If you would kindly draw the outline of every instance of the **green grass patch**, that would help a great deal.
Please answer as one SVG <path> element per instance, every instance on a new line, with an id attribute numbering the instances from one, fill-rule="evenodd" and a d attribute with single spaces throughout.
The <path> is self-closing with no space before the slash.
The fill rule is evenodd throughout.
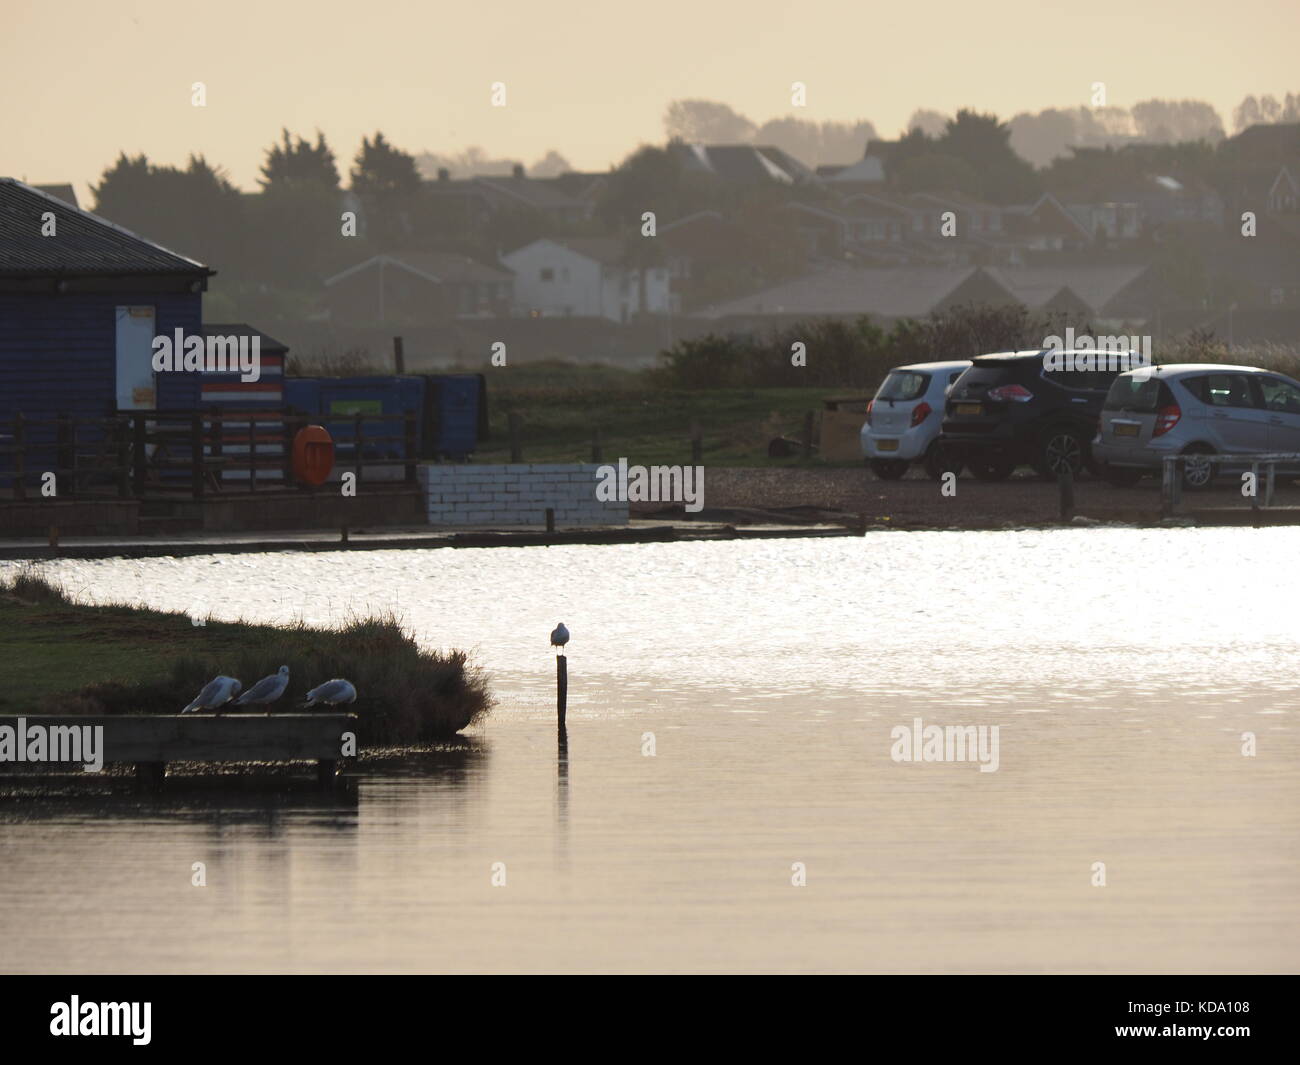
<path id="1" fill-rule="evenodd" d="M 357 687 L 358 734 L 362 745 L 397 745 L 445 739 L 480 719 L 493 704 L 485 677 L 463 652 L 438 653 L 421 648 L 394 614 L 354 619 L 332 629 L 313 628 L 300 624 L 283 627 L 209 619 L 196 626 L 189 616 L 122 604 L 94 605 L 80 602 L 30 569 L 0 584 L 0 662 L 4 663 L 4 686 L 0 690 L 0 713 L 93 714 L 173 714 L 179 712 L 215 674 L 241 678 L 245 689 L 283 664 L 290 667 L 291 684 L 274 711 L 283 712 L 300 708 L 308 689 L 333 677 L 345 677 Z"/>
<path id="2" fill-rule="evenodd" d="M 591 461 L 593 434 L 599 429 L 603 461 L 625 457 L 638 464 L 682 464 L 691 461 L 690 426 L 695 419 L 702 430 L 704 461 L 712 466 L 758 467 L 800 465 L 801 459 L 769 459 L 767 446 L 774 437 L 801 438 L 806 412 L 823 410 L 828 388 L 776 388 L 685 390 L 658 386 L 654 374 L 606 367 L 546 363 L 495 370 L 488 375 L 491 437 L 475 455 L 484 464 L 510 461 L 509 413 L 520 414 L 523 459 L 533 463 Z"/>

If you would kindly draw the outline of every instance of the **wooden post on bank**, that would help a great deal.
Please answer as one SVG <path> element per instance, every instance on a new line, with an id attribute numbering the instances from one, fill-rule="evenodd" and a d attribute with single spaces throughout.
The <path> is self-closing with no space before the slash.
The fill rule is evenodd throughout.
<path id="1" fill-rule="evenodd" d="M 1073 471 L 1068 461 L 1062 461 L 1058 471 L 1058 480 L 1060 519 L 1067 522 L 1071 520 L 1074 514 L 1075 504 Z"/>
<path id="2" fill-rule="evenodd" d="M 545 508 L 545 527 L 547 533 L 555 533 L 555 513 L 554 508 Z"/>

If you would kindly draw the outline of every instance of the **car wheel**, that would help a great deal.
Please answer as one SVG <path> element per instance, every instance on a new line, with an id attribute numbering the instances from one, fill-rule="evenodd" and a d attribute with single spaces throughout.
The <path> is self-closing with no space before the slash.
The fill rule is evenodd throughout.
<path id="1" fill-rule="evenodd" d="M 1068 467 L 1075 478 L 1087 464 L 1089 456 L 1088 444 L 1075 429 L 1064 426 L 1050 428 L 1043 437 L 1038 461 L 1034 465 L 1040 475 L 1048 479 L 1056 479 L 1063 467 Z"/>
<path id="2" fill-rule="evenodd" d="M 940 480 L 944 474 L 950 472 L 959 476 L 963 465 L 952 453 L 950 448 L 945 447 L 940 440 L 935 440 L 929 445 L 924 458 L 924 466 L 927 474 L 931 479 Z"/>
<path id="3" fill-rule="evenodd" d="M 1203 444 L 1191 444 L 1180 453 L 1187 458 L 1182 464 L 1182 484 L 1185 490 L 1198 491 L 1208 489 L 1216 477 L 1215 465 L 1205 457 L 1214 454 L 1213 449 Z"/>
<path id="4" fill-rule="evenodd" d="M 1117 487 L 1131 487 L 1137 484 L 1145 474 L 1142 470 L 1105 466 L 1101 470 L 1101 475 L 1111 485 Z"/>
<path id="5" fill-rule="evenodd" d="M 970 461 L 968 465 L 973 475 L 979 480 L 992 482 L 1003 481 L 1010 477 L 1016 466 L 1015 462 L 1001 461 Z"/>
<path id="6" fill-rule="evenodd" d="M 880 480 L 897 480 L 903 477 L 909 465 L 907 461 L 901 460 L 882 460 L 878 459 L 870 461 L 870 468 Z"/>

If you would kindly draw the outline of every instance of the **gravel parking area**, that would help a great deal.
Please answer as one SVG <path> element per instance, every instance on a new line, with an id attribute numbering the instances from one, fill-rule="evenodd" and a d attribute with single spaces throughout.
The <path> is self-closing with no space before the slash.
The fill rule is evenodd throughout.
<path id="1" fill-rule="evenodd" d="M 1059 523 L 1058 485 L 1024 473 L 1002 483 L 981 482 L 966 474 L 957 480 L 955 496 L 942 496 L 939 482 L 913 475 L 899 481 L 881 481 L 864 469 L 766 469 L 706 468 L 702 519 L 743 521 L 788 520 L 802 516 L 806 521 L 865 518 L 867 524 L 930 528 L 1000 528 L 1008 526 Z M 1151 477 L 1130 488 L 1117 488 L 1100 479 L 1084 476 L 1075 484 L 1075 514 L 1096 520 L 1149 523 L 1161 521 L 1160 483 Z M 1240 478 L 1225 474 L 1207 491 L 1185 494 L 1180 513 L 1194 520 L 1231 524 L 1254 521 L 1249 500 L 1242 496 Z M 1293 481 L 1278 480 L 1274 502 L 1277 509 L 1264 513 L 1263 521 L 1300 521 L 1300 498 L 1300 490 Z M 637 512 L 661 511 L 653 503 Z"/>

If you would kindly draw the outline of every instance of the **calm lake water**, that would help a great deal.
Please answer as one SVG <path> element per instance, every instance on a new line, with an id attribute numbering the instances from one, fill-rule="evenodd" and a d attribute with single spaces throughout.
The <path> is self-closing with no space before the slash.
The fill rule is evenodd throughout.
<path id="1" fill-rule="evenodd" d="M 301 787 L 176 790 L 155 798 L 123 794 L 0 795 L 0 971 L 300 972 L 507 971 L 1295 972 L 1300 966 L 1300 738 L 1296 710 L 1300 529 L 1095 529 L 982 533 L 882 533 L 846 539 L 505 549 L 254 555 L 49 563 L 42 568 L 81 595 L 234 618 L 323 622 L 394 606 L 428 646 L 473 649 L 501 701 L 487 722 L 448 748 L 361 767 L 353 789 L 332 798 Z M 999 727 L 999 769 L 982 773 L 974 762 L 894 762 L 890 729 L 922 724 Z M 568 758 L 557 757 L 550 629 L 561 619 L 571 628 Z M 191 887 L 192 863 L 206 863 L 207 887 Z M 1242 733 L 1255 734 L 1256 756 L 1242 756 Z M 505 886 L 493 886 L 494 863 L 504 863 Z"/>

